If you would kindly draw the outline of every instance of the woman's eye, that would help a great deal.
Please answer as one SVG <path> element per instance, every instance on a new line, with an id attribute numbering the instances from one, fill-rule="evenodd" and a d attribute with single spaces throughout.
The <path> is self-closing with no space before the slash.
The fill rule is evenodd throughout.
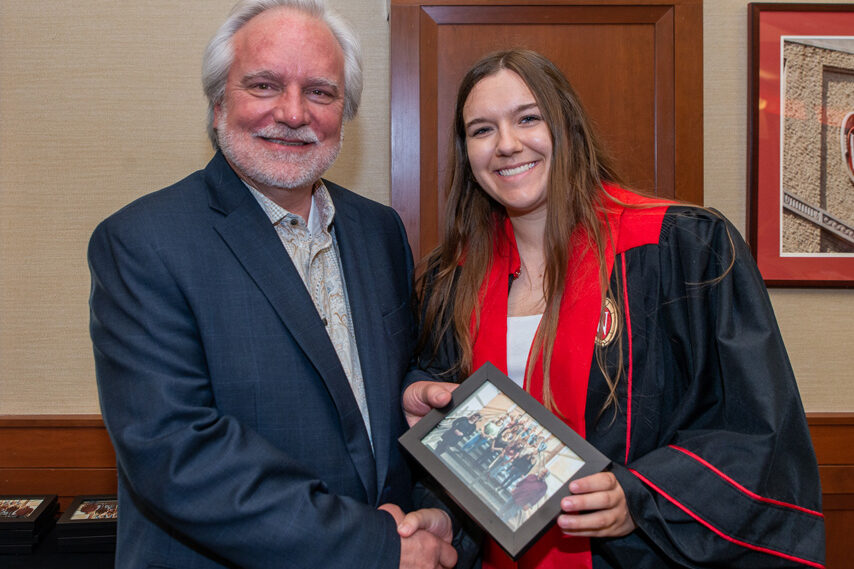
<path id="1" fill-rule="evenodd" d="M 526 115 L 519 121 L 523 123 L 524 124 L 528 124 L 540 121 L 541 117 L 538 115 Z"/>

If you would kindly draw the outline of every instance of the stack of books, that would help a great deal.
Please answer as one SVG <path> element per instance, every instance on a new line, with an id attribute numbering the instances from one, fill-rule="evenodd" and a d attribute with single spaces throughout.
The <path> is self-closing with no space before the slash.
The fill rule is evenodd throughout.
<path id="1" fill-rule="evenodd" d="M 34 496 L 0 496 L 0 553 L 30 553 L 52 527 L 56 520 L 56 514 L 59 508 L 58 500 L 56 495 L 42 495 Z"/>
<path id="2" fill-rule="evenodd" d="M 115 551 L 116 540 L 117 518 L 118 513 L 116 495 L 110 496 L 77 496 L 69 507 L 62 515 L 56 524 L 57 550 L 68 552 L 92 552 Z"/>

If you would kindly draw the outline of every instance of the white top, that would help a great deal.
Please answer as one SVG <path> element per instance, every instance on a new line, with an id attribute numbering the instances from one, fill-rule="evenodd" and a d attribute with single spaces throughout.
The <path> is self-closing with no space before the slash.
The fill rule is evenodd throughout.
<path id="1" fill-rule="evenodd" d="M 521 387 L 524 387 L 524 379 L 527 362 L 532 343 L 543 314 L 507 317 L 507 358 L 508 376 Z"/>

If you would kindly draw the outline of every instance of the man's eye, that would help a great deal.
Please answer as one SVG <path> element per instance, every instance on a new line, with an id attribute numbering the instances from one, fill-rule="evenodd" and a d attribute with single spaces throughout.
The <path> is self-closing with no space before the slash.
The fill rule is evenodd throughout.
<path id="1" fill-rule="evenodd" d="M 327 103 L 333 101 L 335 98 L 335 94 L 325 89 L 315 88 L 307 91 L 307 95 L 314 101 Z"/>
<path id="2" fill-rule="evenodd" d="M 248 85 L 248 90 L 253 93 L 260 95 L 265 95 L 274 93 L 276 91 L 276 87 L 274 84 L 267 82 L 260 82 L 256 83 L 252 83 Z"/>

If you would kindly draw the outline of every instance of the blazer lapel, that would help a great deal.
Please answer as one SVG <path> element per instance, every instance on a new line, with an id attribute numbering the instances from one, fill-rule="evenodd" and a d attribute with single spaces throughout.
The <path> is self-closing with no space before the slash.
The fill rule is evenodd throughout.
<path id="1" fill-rule="evenodd" d="M 340 253 L 357 343 L 369 411 L 376 469 L 376 488 L 382 488 L 385 482 L 389 461 L 392 429 L 390 419 L 399 413 L 399 389 L 390 383 L 398 378 L 390 378 L 384 364 L 383 340 L 385 336 L 385 328 L 382 316 L 376 308 L 381 304 L 374 281 L 378 278 L 371 262 L 372 254 L 369 247 L 370 239 L 365 235 L 357 213 L 350 207 L 340 204 L 340 200 L 334 200 L 336 209 L 334 227 Z M 330 189 L 333 199 L 338 195 Z"/>
<path id="2" fill-rule="evenodd" d="M 305 285 L 266 215 L 243 183 L 218 152 L 208 168 L 207 177 L 211 191 L 211 207 L 226 214 L 213 226 L 269 301 L 300 347 L 318 371 L 328 390 L 338 411 L 347 446 L 371 503 L 377 498 L 375 466 L 369 438 L 351 388 L 339 359 Z"/>

